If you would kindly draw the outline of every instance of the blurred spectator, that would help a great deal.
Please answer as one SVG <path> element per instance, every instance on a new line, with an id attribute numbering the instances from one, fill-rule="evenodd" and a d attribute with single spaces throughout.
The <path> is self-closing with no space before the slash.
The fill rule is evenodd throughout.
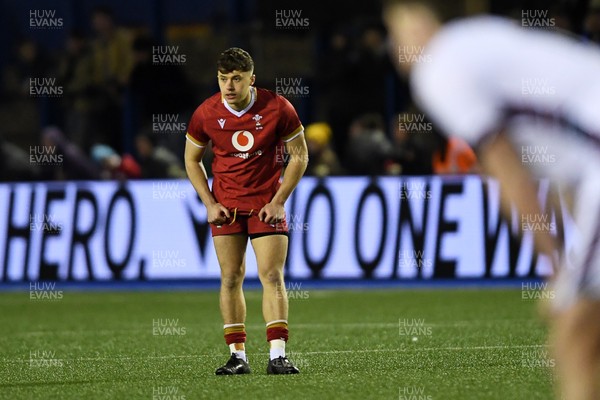
<path id="1" fill-rule="evenodd" d="M 166 148 L 161 146 L 157 146 L 155 135 L 141 133 L 137 136 L 135 142 L 137 152 L 139 157 L 141 170 L 141 177 L 145 179 L 183 178 L 186 177 L 186 173 L 181 163 L 180 159 Z"/>
<path id="2" fill-rule="evenodd" d="M 412 116 L 419 113 L 409 112 L 405 112 L 397 115 L 393 120 L 391 125 L 392 139 L 392 148 L 386 163 L 386 173 L 393 175 L 429 175 L 433 173 L 432 164 L 432 155 L 437 145 L 434 137 L 434 133 L 429 130 L 421 131 L 409 130 L 411 123 L 400 123 L 400 121 L 407 121 Z M 426 121 L 426 127 L 430 126 Z"/>
<path id="3" fill-rule="evenodd" d="M 305 135 L 307 143 L 309 155 L 309 162 L 306 174 L 318 176 L 322 177 L 330 175 L 338 175 L 342 173 L 342 169 L 336 154 L 332 149 L 330 143 L 332 135 L 331 127 L 325 122 L 309 124 L 305 130 Z"/>
<path id="4" fill-rule="evenodd" d="M 95 109 L 94 92 L 92 77 L 93 65 L 89 47 L 83 34 L 77 31 L 73 31 L 67 37 L 66 50 L 59 64 L 59 79 L 62 83 L 65 92 L 63 103 L 65 118 L 65 130 L 69 138 L 78 146 L 86 152 L 90 150 L 92 145 L 99 140 L 98 135 L 95 131 L 95 121 L 99 118 L 94 118 Z"/>
<path id="5" fill-rule="evenodd" d="M 600 44 L 600 0 L 592 0 L 590 4 L 589 9 L 586 15 L 584 22 L 584 32 L 587 39 L 593 43 Z"/>
<path id="6" fill-rule="evenodd" d="M 5 140 L 0 135 L 0 181 L 4 182 L 21 181 L 31 181 L 39 179 L 39 170 L 37 166 L 33 165 L 30 161 L 29 154 L 19 147 Z"/>
<path id="7" fill-rule="evenodd" d="M 131 40 L 130 36 L 124 29 L 118 28 L 115 23 L 113 11 L 109 8 L 105 7 L 97 7 L 94 11 L 92 17 L 92 28 L 96 35 L 92 48 L 94 61 L 94 82 L 97 84 L 104 84 L 109 85 L 108 89 L 117 91 L 127 83 L 133 63 Z"/>
<path id="8" fill-rule="evenodd" d="M 348 144 L 346 150 L 346 164 L 351 174 L 358 175 L 366 174 L 371 175 L 383 174 L 385 171 L 385 160 L 389 158 L 392 148 L 391 144 L 385 134 L 384 128 L 383 119 L 379 114 L 364 114 L 352 122 L 349 133 Z"/>
<path id="9" fill-rule="evenodd" d="M 149 38 L 145 36 L 139 36 L 133 43 L 134 64 L 129 81 L 130 87 L 141 112 L 141 125 L 146 126 L 152 123 L 153 114 L 177 113 L 191 107 L 194 103 L 194 99 L 190 84 L 186 77 L 182 66 L 163 64 L 153 62 L 153 47 L 157 45 Z"/>
<path id="10" fill-rule="evenodd" d="M 51 63 L 49 58 L 32 39 L 26 38 L 18 42 L 16 49 L 16 53 L 17 57 L 15 63 L 7 67 L 4 73 L 4 93 L 5 97 L 12 98 L 18 97 L 23 98 L 31 98 L 30 93 L 30 78 L 41 78 L 48 77 Z"/>
<path id="11" fill-rule="evenodd" d="M 41 175 L 43 180 L 87 180 L 98 179 L 100 176 L 100 171 L 97 165 L 92 162 L 87 156 L 83 150 L 74 143 L 69 141 L 61 131 L 55 127 L 48 127 L 43 129 L 42 134 L 42 146 L 48 147 L 51 146 L 55 148 L 53 152 L 62 156 L 62 163 L 55 165 L 50 165 L 42 166 Z"/>
<path id="12" fill-rule="evenodd" d="M 84 36 L 80 31 L 75 30 L 70 32 L 67 38 L 64 53 L 59 61 L 58 74 L 59 79 L 63 86 L 68 86 L 80 73 L 82 61 L 88 53 L 88 50 L 86 40 Z M 91 72 L 91 64 L 88 70 L 84 72 Z"/>
<path id="13" fill-rule="evenodd" d="M 153 59 L 156 43 L 147 36 L 139 36 L 134 42 L 134 66 L 130 78 L 129 85 L 134 103 L 137 116 L 137 126 L 145 130 L 149 129 L 157 119 L 166 118 L 174 118 L 180 125 L 188 121 L 196 104 L 191 83 L 188 80 L 184 72 L 184 67 L 176 63 L 158 62 Z M 163 135 L 160 142 L 161 148 L 165 148 L 182 155 L 184 146 L 184 133 L 171 132 L 171 134 Z"/>
<path id="14" fill-rule="evenodd" d="M 323 94 L 323 104 L 327 111 L 325 116 L 327 120 L 331 125 L 333 133 L 332 144 L 332 148 L 337 155 L 342 155 L 345 149 L 346 135 L 351 120 L 354 114 L 352 107 L 353 86 L 347 83 L 353 81 L 352 72 L 350 69 L 350 40 L 347 33 L 339 29 L 331 35 L 329 42 L 329 47 L 325 49 L 319 68 L 320 73 L 316 75 Z"/>
<path id="15" fill-rule="evenodd" d="M 117 179 L 121 180 L 130 179 L 136 179 L 141 177 L 141 169 L 139 165 L 131 155 L 127 154 L 121 156 L 112 148 L 106 145 L 96 145 L 92 147 L 92 157 L 99 165 L 101 169 L 100 175 L 101 179 Z"/>
<path id="16" fill-rule="evenodd" d="M 571 13 L 567 4 L 562 4 L 558 5 L 555 5 L 550 8 L 549 11 L 550 18 L 553 18 L 554 20 L 555 27 L 560 34 L 561 31 L 574 32 L 574 27 L 573 22 L 571 18 Z"/>
<path id="17" fill-rule="evenodd" d="M 40 100 L 31 94 L 31 84 L 30 79 L 44 79 L 49 78 L 51 65 L 50 60 L 34 41 L 30 39 L 23 39 L 15 46 L 15 61 L 4 68 L 1 89 L 2 107 L 0 111 L 0 122 L 4 139 L 24 150 L 28 149 L 31 144 L 39 142 L 40 110 Z"/>
<path id="18" fill-rule="evenodd" d="M 353 42 L 350 36 L 340 31 L 335 33 L 331 38 L 331 53 L 320 70 L 324 75 L 325 90 L 328 107 L 327 119 L 331 124 L 334 135 L 332 146 L 338 155 L 343 154 L 347 140 L 346 134 L 353 118 L 362 113 L 374 113 L 382 115 L 386 112 L 386 80 L 389 76 L 393 76 L 393 68 L 386 50 L 386 39 L 383 29 L 377 24 L 370 24 L 365 27 Z M 342 158 L 343 165 L 347 170 L 352 170 L 352 166 L 346 164 L 347 158 Z"/>
<path id="19" fill-rule="evenodd" d="M 94 112 L 89 115 L 93 118 L 93 126 L 97 128 L 95 142 L 109 143 L 113 148 L 121 149 L 122 145 L 121 140 L 122 92 L 128 81 L 133 63 L 133 59 L 130 36 L 122 29 L 116 27 L 112 10 L 106 7 L 99 7 L 94 10 L 92 17 L 92 25 L 95 36 L 91 48 L 92 66 L 91 75 L 94 92 Z"/>
<path id="20" fill-rule="evenodd" d="M 433 155 L 432 160 L 433 170 L 435 174 L 464 174 L 477 173 L 479 170 L 475 153 L 472 149 L 463 139 L 456 137 L 446 137 L 436 133 L 438 140 L 438 147 Z"/>
<path id="21" fill-rule="evenodd" d="M 362 112 L 376 113 L 384 115 L 385 111 L 385 103 L 386 79 L 394 73 L 394 68 L 387 53 L 386 38 L 383 28 L 378 24 L 373 24 L 366 27 L 362 32 L 359 45 L 357 51 L 353 83 L 353 90 L 360 95 L 360 100 L 358 104 L 360 105 Z"/>

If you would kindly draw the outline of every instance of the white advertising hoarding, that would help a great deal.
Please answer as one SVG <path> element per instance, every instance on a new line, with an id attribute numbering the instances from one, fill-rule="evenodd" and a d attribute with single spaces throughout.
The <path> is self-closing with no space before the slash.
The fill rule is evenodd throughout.
<path id="1" fill-rule="evenodd" d="M 360 177 L 304 178 L 286 205 L 290 236 L 290 246 L 286 273 L 289 278 L 363 278 L 386 279 L 485 278 L 532 277 L 547 275 L 550 271 L 547 261 L 533 253 L 532 230 L 548 229 L 565 240 L 568 246 L 572 238 L 572 223 L 566 213 L 556 213 L 548 203 L 545 218 L 539 221 L 522 220 L 515 214 L 509 221 L 499 216 L 499 188 L 495 181 L 472 176 L 460 177 L 435 177 L 386 177 L 373 179 Z M 45 279 L 72 280 L 135 280 L 219 278 L 219 269 L 204 208 L 187 180 L 163 181 L 33 183 L 0 184 L 0 281 L 15 281 Z M 246 260 L 248 278 L 258 277 L 254 255 L 249 244 Z M 538 189 L 544 203 L 548 186 L 543 181 Z"/>

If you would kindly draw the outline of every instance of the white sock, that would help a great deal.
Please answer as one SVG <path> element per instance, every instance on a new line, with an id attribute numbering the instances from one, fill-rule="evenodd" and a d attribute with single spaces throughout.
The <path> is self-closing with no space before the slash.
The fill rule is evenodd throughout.
<path id="1" fill-rule="evenodd" d="M 275 339 L 270 341 L 270 359 L 272 360 L 281 357 L 285 357 L 285 345 L 287 343 L 283 340 L 279 339 Z"/>
<path id="2" fill-rule="evenodd" d="M 241 359 L 247 362 L 247 360 L 245 350 L 237 350 L 234 343 L 233 343 L 229 345 L 229 346 L 231 353 L 236 355 L 236 357 Z"/>

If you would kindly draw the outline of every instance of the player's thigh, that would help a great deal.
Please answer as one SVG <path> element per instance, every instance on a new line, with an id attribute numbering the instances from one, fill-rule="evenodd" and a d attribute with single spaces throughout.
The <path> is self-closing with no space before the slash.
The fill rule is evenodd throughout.
<path id="1" fill-rule="evenodd" d="M 248 239 L 246 234 L 241 233 L 239 234 L 234 234 L 214 236 L 213 240 L 222 275 L 236 274 L 243 273 L 246 248 Z"/>
<path id="2" fill-rule="evenodd" d="M 555 305 L 558 311 L 563 311 L 568 309 L 580 299 L 592 301 L 600 301 L 600 189 L 594 185 L 586 184 L 577 194 L 575 201 L 574 219 L 577 227 L 577 239 L 573 247 L 567 250 L 567 258 L 571 268 L 563 267 L 559 272 L 555 282 L 556 296 Z"/>
<path id="3" fill-rule="evenodd" d="M 276 278 L 282 274 L 287 254 L 288 246 L 288 239 L 287 235 L 281 234 L 270 234 L 252 238 L 251 241 L 256 256 L 259 275 L 263 278 L 271 279 L 272 278 Z"/>

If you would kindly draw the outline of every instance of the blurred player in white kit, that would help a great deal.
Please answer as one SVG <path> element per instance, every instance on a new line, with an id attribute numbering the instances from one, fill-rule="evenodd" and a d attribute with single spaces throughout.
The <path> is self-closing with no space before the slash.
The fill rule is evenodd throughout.
<path id="1" fill-rule="evenodd" d="M 474 17 L 443 24 L 443 7 L 448 4 L 411 0 L 391 0 L 384 6 L 384 18 L 392 40 L 404 57 L 398 60 L 398 67 L 404 73 L 409 73 L 413 96 L 418 104 L 444 132 L 461 137 L 473 145 L 486 172 L 500 180 L 505 211 L 509 199 L 523 216 L 541 214 L 533 178 L 547 177 L 572 199 L 571 212 L 577 228 L 577 247 L 569 261 L 571 268 L 561 265 L 555 281 L 555 300 L 551 340 L 556 358 L 559 383 L 559 398 L 574 400 L 600 399 L 599 381 L 600 351 L 600 50 L 555 33 L 522 28 L 516 21 L 490 16 Z M 537 251 L 548 256 L 556 265 L 558 245 L 549 231 L 536 231 L 534 237 Z M 535 157 L 536 150 L 553 157 Z"/>

